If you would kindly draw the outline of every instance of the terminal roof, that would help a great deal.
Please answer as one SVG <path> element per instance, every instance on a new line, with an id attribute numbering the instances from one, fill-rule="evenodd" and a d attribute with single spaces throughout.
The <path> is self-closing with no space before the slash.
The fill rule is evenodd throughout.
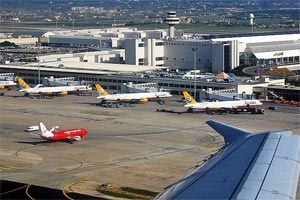
<path id="1" fill-rule="evenodd" d="M 108 74 L 127 73 L 136 73 L 148 71 L 153 71 L 167 68 L 168 67 L 148 66 L 141 66 L 135 65 L 121 64 L 101 63 L 78 62 L 71 61 L 58 61 L 54 62 L 40 63 L 40 66 L 43 67 L 55 69 L 56 68 L 68 70 L 75 70 L 86 71 L 101 72 Z M 29 64 L 32 66 L 38 66 L 38 62 L 33 64 Z"/>

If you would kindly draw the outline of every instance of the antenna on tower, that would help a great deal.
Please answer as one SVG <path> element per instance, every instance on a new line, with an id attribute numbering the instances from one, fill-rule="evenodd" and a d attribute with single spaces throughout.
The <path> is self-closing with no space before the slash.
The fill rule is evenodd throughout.
<path id="1" fill-rule="evenodd" d="M 167 13 L 167 18 L 165 19 L 165 23 L 169 25 L 169 36 L 170 38 L 174 38 L 175 34 L 175 26 L 177 23 L 178 25 L 180 21 L 179 19 L 176 15 L 176 11 L 170 11 L 168 12 Z"/>
<path id="2" fill-rule="evenodd" d="M 250 16 L 250 24 L 252 28 L 252 33 L 253 31 L 254 22 L 254 18 L 255 18 L 253 13 L 250 13 L 249 18 Z"/>

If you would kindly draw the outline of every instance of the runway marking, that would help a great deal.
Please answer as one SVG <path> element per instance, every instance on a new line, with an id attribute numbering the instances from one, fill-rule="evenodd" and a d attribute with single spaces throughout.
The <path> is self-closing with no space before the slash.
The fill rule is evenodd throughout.
<path id="1" fill-rule="evenodd" d="M 4 165 L 0 166 L 0 170 L 13 170 L 22 169 L 23 167 L 22 168 L 18 167 L 20 168 L 12 166 L 2 166 Z"/>
<path id="2" fill-rule="evenodd" d="M 26 191 L 25 191 L 27 195 L 30 199 L 34 200 L 35 199 L 31 196 L 30 196 L 28 191 L 29 189 L 32 184 L 28 184 L 26 188 Z"/>
<path id="3" fill-rule="evenodd" d="M 78 179 L 80 180 L 76 181 L 64 186 L 64 188 L 62 189 L 64 196 L 66 196 L 68 199 L 73 200 L 73 199 L 66 194 L 67 190 L 72 193 L 75 191 L 72 190 L 72 186 L 77 184 L 85 180 L 87 178 L 81 178 L 83 179 Z"/>
<path id="4" fill-rule="evenodd" d="M 31 184 L 29 184 L 24 186 L 8 191 L 0 194 L 0 195 L 4 195 L 9 193 L 14 192 L 21 189 L 25 188 L 29 185 Z"/>
<path id="5" fill-rule="evenodd" d="M 74 161 L 80 164 L 78 165 L 80 166 L 78 166 L 74 168 L 68 169 L 65 167 L 58 167 L 56 168 L 59 173 L 62 173 L 63 172 L 75 170 L 83 167 L 84 163 L 79 160 L 71 158 L 57 157 L 56 155 L 55 158 L 61 158 Z M 49 157 L 51 157 L 50 155 Z"/>
<path id="6" fill-rule="evenodd" d="M 61 170 L 56 172 L 61 173 L 62 173 L 79 169 L 83 167 L 84 163 L 79 160 L 78 160 L 71 158 L 62 157 L 54 156 L 56 157 L 54 158 L 58 158 L 75 161 L 78 165 L 79 162 L 79 165 L 73 168 L 68 169 L 65 167 L 59 167 L 56 169 Z M 16 191 L 21 189 L 26 188 L 26 194 L 30 199 L 34 200 L 34 199 L 29 193 L 29 189 L 31 185 L 41 183 L 46 181 L 34 181 L 36 182 L 17 188 L 0 194 L 2 195 Z M 39 145 L 27 147 L 22 148 L 18 149 L 14 154 L 11 154 L 17 156 L 15 157 L 19 157 L 23 154 L 21 152 L 27 149 L 34 148 L 40 146 L 42 146 L 42 144 L 39 144 Z M 15 170 L 25 168 L 26 166 L 21 167 L 23 168 L 10 167 L 10 168 L 7 166 L 0 166 L 0 170 L 4 169 L 8 169 Z M 63 192 L 67 199 L 74 200 L 66 194 L 64 190 Z M 43 155 L 43 157 L 49 157 L 47 158 L 55 157 L 53 156 Z"/>
<path id="7" fill-rule="evenodd" d="M 73 199 L 66 194 L 68 189 L 69 191 L 69 192 L 73 193 L 77 193 L 80 194 L 80 192 L 79 191 L 75 191 L 72 187 L 82 182 L 93 182 L 98 184 L 102 184 L 94 180 L 89 180 L 90 178 L 95 176 L 94 173 L 84 178 L 82 178 L 76 181 L 70 183 L 64 186 L 62 190 L 64 195 L 69 199 Z"/>

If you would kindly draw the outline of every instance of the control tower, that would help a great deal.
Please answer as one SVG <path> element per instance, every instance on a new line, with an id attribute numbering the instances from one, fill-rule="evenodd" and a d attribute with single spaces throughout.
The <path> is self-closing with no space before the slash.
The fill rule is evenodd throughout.
<path id="1" fill-rule="evenodd" d="M 165 19 L 165 23 L 169 25 L 169 36 L 170 38 L 174 38 L 175 32 L 174 34 L 175 30 L 175 26 L 177 23 L 178 25 L 180 21 L 179 19 L 176 15 L 176 12 L 174 11 L 171 11 L 167 12 L 167 18 Z"/>

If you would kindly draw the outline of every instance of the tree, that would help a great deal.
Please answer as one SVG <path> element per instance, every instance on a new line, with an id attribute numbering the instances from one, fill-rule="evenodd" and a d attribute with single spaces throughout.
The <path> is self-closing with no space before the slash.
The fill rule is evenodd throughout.
<path id="1" fill-rule="evenodd" d="M 7 47 L 12 46 L 16 46 L 16 44 L 14 43 L 12 43 L 8 41 L 3 41 L 5 42 L 0 43 L 0 47 Z"/>

